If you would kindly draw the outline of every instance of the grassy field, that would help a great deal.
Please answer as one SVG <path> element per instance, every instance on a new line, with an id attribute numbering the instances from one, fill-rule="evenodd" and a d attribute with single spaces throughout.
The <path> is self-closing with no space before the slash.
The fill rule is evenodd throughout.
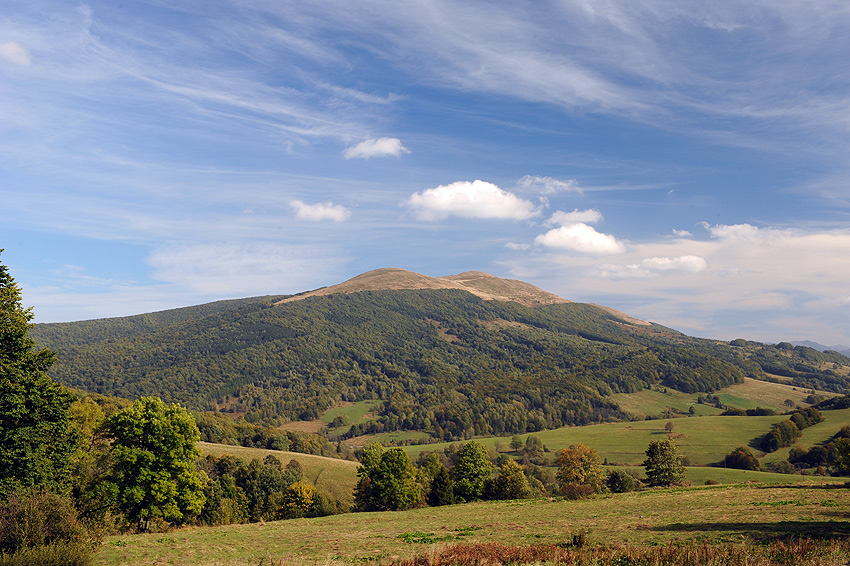
<path id="1" fill-rule="evenodd" d="M 367 415 L 372 416 L 372 413 L 382 401 L 370 400 L 351 403 L 344 403 L 328 410 L 323 413 L 320 419 L 323 423 L 327 424 L 337 417 L 343 417 L 348 424 L 356 424 L 366 419 Z"/>
<path id="2" fill-rule="evenodd" d="M 105 566 L 179 565 L 212 566 L 254 566 L 261 564 L 347 564 L 408 558 L 443 545 L 461 542 L 496 542 L 519 545 L 542 542 L 555 543 L 570 542 L 574 534 L 583 534 L 588 545 L 653 545 L 758 541 L 795 537 L 850 537 L 850 496 L 847 489 L 838 489 L 836 485 L 780 485 L 744 484 L 659 490 L 602 496 L 579 501 L 551 499 L 479 503 L 387 513 L 361 513 L 318 518 L 221 527 L 186 528 L 163 534 L 132 535 L 107 537 L 95 563 Z"/>
<path id="3" fill-rule="evenodd" d="M 301 464 L 304 478 L 321 490 L 331 495 L 338 500 L 351 504 L 353 500 L 353 491 L 357 481 L 356 470 L 359 464 L 351 461 L 297 453 L 200 442 L 198 446 L 203 455 L 211 455 L 219 457 L 225 455 L 231 455 L 247 461 L 256 458 L 262 460 L 267 455 L 275 455 L 285 466 L 290 460 L 295 459 Z"/>
<path id="4" fill-rule="evenodd" d="M 688 457 L 692 465 L 703 466 L 720 461 L 733 449 L 742 445 L 747 445 L 770 430 L 772 424 L 787 419 L 787 416 L 777 415 L 766 417 L 740 417 L 722 416 L 686 417 L 673 419 L 673 436 L 679 447 L 680 454 Z M 578 427 L 568 427 L 534 433 L 550 450 L 549 456 L 552 461 L 559 450 L 579 443 L 583 443 L 597 450 L 601 457 L 612 464 L 638 465 L 643 461 L 645 449 L 652 440 L 666 439 L 665 425 L 667 420 L 610 423 Z M 822 412 L 826 421 L 803 431 L 803 436 L 797 444 L 808 447 L 823 442 L 845 425 L 850 425 L 850 409 Z M 442 450 L 448 443 L 403 447 L 415 459 L 421 452 Z M 498 438 L 483 438 L 475 440 L 495 450 L 496 445 L 508 446 L 510 437 Z M 766 461 L 775 461 L 787 458 L 789 448 L 767 456 Z M 529 435 L 520 435 L 524 439 Z"/>
<path id="5" fill-rule="evenodd" d="M 734 408 L 749 409 L 759 407 L 775 409 L 778 413 L 789 410 L 785 403 L 789 398 L 795 405 L 806 406 L 804 400 L 809 394 L 809 390 L 796 388 L 789 385 L 746 378 L 744 383 L 731 386 L 715 393 L 723 404 Z M 612 396 L 613 400 L 629 413 L 642 417 L 648 415 L 657 416 L 665 414 L 670 409 L 687 413 L 692 406 L 698 416 L 717 415 L 723 411 L 709 405 L 697 403 L 697 398 L 704 394 L 694 393 L 690 394 L 668 389 L 666 393 L 662 390 L 645 390 L 629 394 L 616 394 Z M 825 397 L 832 397 L 838 394 L 818 391 L 817 393 Z"/>

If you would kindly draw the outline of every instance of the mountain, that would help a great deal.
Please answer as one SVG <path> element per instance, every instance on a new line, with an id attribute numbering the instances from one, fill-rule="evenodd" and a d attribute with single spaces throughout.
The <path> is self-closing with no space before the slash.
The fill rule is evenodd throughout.
<path id="1" fill-rule="evenodd" d="M 519 433 L 563 426 L 629 418 L 612 400 L 611 393 L 632 392 L 659 385 L 688 392 L 711 391 L 742 381 L 745 376 L 780 379 L 804 387 L 850 392 L 850 358 L 784 343 L 774 346 L 739 340 L 728 343 L 688 337 L 676 331 L 596 305 L 571 302 L 526 283 L 474 272 L 435 278 L 394 268 L 369 272 L 338 285 L 296 295 L 249 298 L 130 317 L 37 325 L 31 331 L 32 338 L 60 355 L 51 375 L 62 383 L 88 391 L 131 398 L 152 394 L 200 410 L 219 411 L 251 422 L 277 425 L 293 420 L 312 420 L 339 401 L 381 400 L 377 419 L 354 432 L 421 429 L 442 440 L 485 434 Z"/>
<path id="2" fill-rule="evenodd" d="M 805 341 L 795 341 L 790 343 L 796 346 L 803 346 L 817 350 L 821 352 L 834 351 L 846 356 L 850 356 L 850 346 L 842 345 L 826 346 L 816 342 L 807 340 Z"/>
<path id="3" fill-rule="evenodd" d="M 367 272 L 339 284 L 283 299 L 278 304 L 296 301 L 311 297 L 326 296 L 336 294 L 347 294 L 366 291 L 393 290 L 422 290 L 453 289 L 466 291 L 485 300 L 512 301 L 528 306 L 569 303 L 569 301 L 525 282 L 499 278 L 480 271 L 472 271 L 444 277 L 431 277 L 397 268 L 385 268 Z"/>

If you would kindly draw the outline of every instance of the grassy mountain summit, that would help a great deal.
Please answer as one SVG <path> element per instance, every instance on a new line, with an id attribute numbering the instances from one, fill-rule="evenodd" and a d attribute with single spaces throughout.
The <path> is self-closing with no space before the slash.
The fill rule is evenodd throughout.
<path id="1" fill-rule="evenodd" d="M 39 344 L 59 352 L 52 376 L 65 384 L 98 393 L 134 398 L 151 394 L 198 409 L 219 411 L 254 422 L 272 424 L 314 419 L 341 401 L 379 400 L 376 420 L 358 426 L 351 434 L 400 430 L 420 430 L 444 440 L 480 435 L 532 432 L 562 426 L 628 418 L 611 396 L 661 386 L 688 392 L 710 392 L 741 381 L 746 377 L 766 378 L 764 366 L 780 379 L 843 392 L 848 386 L 849 358 L 784 344 L 776 348 L 740 340 L 729 343 L 694 338 L 596 305 L 569 302 L 526 283 L 502 279 L 475 271 L 437 279 L 402 270 L 386 269 L 367 273 L 339 285 L 297 295 L 234 300 L 132 317 L 37 325 L 30 333 Z"/>
<path id="2" fill-rule="evenodd" d="M 384 268 L 370 271 L 339 284 L 283 299 L 279 303 L 285 303 L 312 297 L 344 293 L 353 293 L 365 291 L 396 290 L 454 289 L 467 291 L 485 300 L 511 301 L 528 306 L 568 303 L 572 302 L 545 291 L 525 282 L 500 278 L 480 271 L 471 271 L 443 277 L 431 277 L 397 268 Z"/>

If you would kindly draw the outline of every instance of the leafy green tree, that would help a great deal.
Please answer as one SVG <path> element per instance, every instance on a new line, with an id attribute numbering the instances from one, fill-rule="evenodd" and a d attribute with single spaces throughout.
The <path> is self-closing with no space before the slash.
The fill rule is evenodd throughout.
<path id="1" fill-rule="evenodd" d="M 179 524 L 200 513 L 205 503 L 203 490 L 205 477 L 197 472 L 195 463 L 200 453 L 196 446 L 199 434 L 192 415 L 185 409 L 176 404 L 167 405 L 159 398 L 143 397 L 127 408 L 113 414 L 105 423 L 105 434 L 113 440 L 112 453 L 113 464 L 109 480 L 116 487 L 118 508 L 143 531 L 148 530 L 151 519 L 158 517 L 173 524 Z"/>
<path id="2" fill-rule="evenodd" d="M 36 351 L 35 342 L 28 336 L 33 316 L 31 308 L 24 309 L 21 304 L 21 292 L 5 265 L 0 264 L 0 499 L 22 488 L 43 487 L 60 492 L 67 487 L 71 455 L 76 451 L 78 439 L 75 430 L 70 425 L 69 410 L 73 397 L 44 373 L 55 362 L 55 353 L 44 349 Z"/>
<path id="3" fill-rule="evenodd" d="M 652 441 L 646 451 L 646 458 L 643 464 L 649 484 L 653 486 L 669 486 L 683 479 L 685 470 L 675 444 L 672 440 L 666 440 Z"/>
<path id="4" fill-rule="evenodd" d="M 840 474 L 850 475 L 850 439 L 843 437 L 836 439 L 833 443 L 836 455 L 835 466 L 835 470 Z"/>
<path id="5" fill-rule="evenodd" d="M 374 443 L 365 449 L 361 457 L 361 465 L 358 469 L 359 480 L 355 492 L 355 503 L 357 510 L 363 511 L 390 510 L 402 510 L 409 509 L 419 504 L 422 498 L 421 486 L 416 480 L 416 471 L 408 455 L 400 448 L 393 448 L 386 450 L 378 443 Z"/>
<path id="6" fill-rule="evenodd" d="M 580 444 L 561 450 L 558 455 L 558 464 L 559 468 L 556 477 L 562 492 L 569 497 L 576 498 L 603 491 L 605 483 L 600 458 L 597 451 L 584 444 Z"/>
<path id="7" fill-rule="evenodd" d="M 497 476 L 492 483 L 492 495 L 494 499 L 504 500 L 515 499 L 521 499 L 531 497 L 532 491 L 528 481 L 521 466 L 514 459 L 507 459 L 500 468 Z"/>
<path id="8" fill-rule="evenodd" d="M 482 445 L 471 440 L 463 446 L 457 453 L 455 462 L 451 471 L 451 476 L 455 486 L 455 497 L 458 502 L 466 502 L 479 500 L 483 496 L 486 481 L 490 479 L 493 468 L 492 464 L 489 460 L 486 448 Z"/>
<path id="9" fill-rule="evenodd" d="M 724 460 L 725 467 L 729 468 L 747 470 L 759 471 L 761 468 L 759 460 L 747 446 L 740 446 L 727 455 Z"/>

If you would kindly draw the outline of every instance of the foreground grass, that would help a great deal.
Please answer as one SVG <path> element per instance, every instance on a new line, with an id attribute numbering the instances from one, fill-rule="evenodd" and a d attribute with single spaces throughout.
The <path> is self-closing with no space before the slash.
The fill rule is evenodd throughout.
<path id="1" fill-rule="evenodd" d="M 395 562 L 400 566 L 468 566 L 520 564 L 556 564 L 560 566 L 613 566 L 636 565 L 671 566 L 721 565 L 728 566 L 772 566 L 777 565 L 844 566 L 850 553 L 850 541 L 801 539 L 792 541 L 775 541 L 764 545 L 742 544 L 722 544 L 672 545 L 648 548 L 631 546 L 595 547 L 576 546 L 572 547 L 547 544 L 512 546 L 496 543 L 483 543 L 454 545 L 419 555 L 413 560 Z"/>
<path id="2" fill-rule="evenodd" d="M 458 543 L 496 543 L 514 546 L 534 544 L 569 545 L 580 535 L 587 547 L 719 544 L 808 538 L 847 539 L 850 535 L 850 491 L 823 485 L 745 485 L 684 488 L 602 496 L 580 501 L 549 499 L 478 503 L 389 513 L 364 513 L 260 524 L 181 529 L 170 533 L 109 537 L 96 558 L 96 564 L 130 566 L 151 565 L 244 566 L 275 562 L 304 564 L 410 560 L 424 553 L 433 554 L 445 546 Z"/>

